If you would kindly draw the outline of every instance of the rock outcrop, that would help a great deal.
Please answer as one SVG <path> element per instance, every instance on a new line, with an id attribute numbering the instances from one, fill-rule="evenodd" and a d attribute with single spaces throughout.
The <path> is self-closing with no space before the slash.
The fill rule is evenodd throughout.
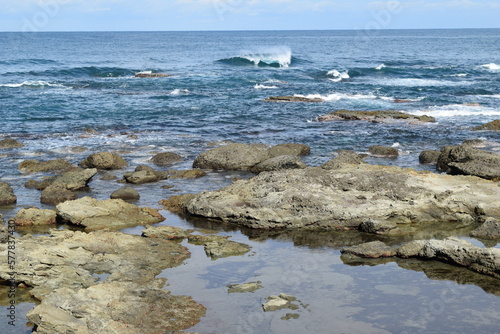
<path id="1" fill-rule="evenodd" d="M 264 229 L 289 228 L 330 229 L 358 229 L 361 223 L 369 221 L 385 221 L 397 224 L 397 228 L 390 229 L 389 234 L 400 234 L 413 223 L 447 222 L 460 226 L 474 224 L 479 215 L 500 217 L 500 187 L 490 181 L 484 180 L 474 177 L 454 177 L 393 167 L 362 164 L 360 165 L 345 165 L 339 169 L 329 170 L 314 167 L 276 172 L 265 172 L 248 180 L 238 181 L 221 190 L 191 195 L 177 202 L 180 210 L 202 217 L 215 218 L 253 228 Z"/>
<path id="2" fill-rule="evenodd" d="M 261 162 L 271 158 L 268 152 L 268 148 L 264 145 L 258 144 L 231 144 L 224 146 L 218 147 L 204 152 L 195 159 L 193 164 L 193 168 L 223 170 L 249 170 L 256 165 Z"/>
<path id="3" fill-rule="evenodd" d="M 324 102 L 324 99 L 320 98 L 310 98 L 302 96 L 272 96 L 270 97 L 265 99 L 264 101 L 269 102 L 300 102 L 315 103 Z"/>
<path id="4" fill-rule="evenodd" d="M 299 156 L 293 155 L 279 155 L 272 158 L 266 160 L 252 167 L 251 172 L 258 173 L 266 171 L 274 171 L 288 169 L 300 169 L 307 168 L 307 165 L 301 160 Z"/>
<path id="5" fill-rule="evenodd" d="M 437 164 L 437 162 L 441 153 L 440 151 L 428 150 L 421 152 L 419 156 L 419 162 L 422 164 Z"/>
<path id="6" fill-rule="evenodd" d="M 471 232 L 471 236 L 484 239 L 491 239 L 493 240 L 500 239 L 500 220 L 493 218 L 489 217 L 477 228 Z"/>
<path id="7" fill-rule="evenodd" d="M 438 159 L 437 165 L 437 169 L 453 175 L 472 175 L 491 180 L 500 180 L 500 154 L 498 154 L 474 148 L 468 145 L 459 145 L 457 146 L 446 146 L 441 149 L 441 153 Z"/>
<path id="8" fill-rule="evenodd" d="M 389 147 L 378 145 L 374 145 L 376 146 L 371 146 L 369 149 L 369 153 L 375 156 L 386 157 L 395 157 L 399 156 L 399 153 L 397 149 L 393 147 Z"/>
<path id="9" fill-rule="evenodd" d="M 44 161 L 44 162 L 36 160 L 26 160 L 22 162 L 18 165 L 18 169 L 23 173 L 36 173 L 43 172 L 60 171 L 76 167 L 67 161 L 63 159 L 54 159 L 56 160 Z"/>
<path id="10" fill-rule="evenodd" d="M 169 166 L 179 162 L 182 162 L 184 159 L 178 154 L 171 152 L 163 152 L 165 153 L 161 153 L 157 154 L 151 158 L 151 162 L 158 166 Z"/>
<path id="11" fill-rule="evenodd" d="M 114 153 L 108 152 L 102 152 L 96 153 L 91 155 L 85 159 L 81 162 L 80 162 L 79 166 L 85 168 L 95 168 L 99 169 L 106 170 L 120 169 L 128 166 L 128 163 L 120 156 Z"/>
<path id="12" fill-rule="evenodd" d="M 280 144 L 272 147 L 268 149 L 268 152 L 272 158 L 273 157 L 284 155 L 305 156 L 310 154 L 311 150 L 309 146 L 304 144 L 288 143 L 284 144 Z"/>
<path id="13" fill-rule="evenodd" d="M 323 116 L 318 117 L 318 121 L 351 120 L 359 120 L 371 122 L 376 123 L 389 123 L 397 121 L 401 121 L 413 123 L 416 122 L 436 122 L 435 118 L 426 115 L 420 116 L 412 115 L 397 111 L 362 111 L 342 110 L 338 110 Z"/>
<path id="14" fill-rule="evenodd" d="M 0 206 L 4 206 L 13 204 L 17 203 L 17 198 L 15 194 L 14 193 L 13 189 L 10 185 L 10 184 L 0 181 Z"/>
<path id="15" fill-rule="evenodd" d="M 499 120 L 495 120 L 486 124 L 473 128 L 473 131 L 480 131 L 485 130 L 496 131 L 500 131 L 500 118 Z"/>
<path id="16" fill-rule="evenodd" d="M 362 156 L 353 151 L 347 150 L 340 150 L 336 152 L 337 156 L 334 158 L 321 165 L 321 168 L 329 170 L 340 169 L 348 165 L 357 165 L 365 163 Z"/>
<path id="17" fill-rule="evenodd" d="M 208 174 L 204 171 L 199 169 L 193 169 L 189 170 L 185 170 L 181 171 L 172 170 L 168 171 L 168 175 L 169 179 L 194 179 L 206 176 Z"/>
<path id="18" fill-rule="evenodd" d="M 0 140 L 0 149 L 11 149 L 24 147 L 24 144 L 14 139 L 9 138 L 5 138 L 7 139 Z"/>
<path id="19" fill-rule="evenodd" d="M 136 168 L 134 172 L 125 173 L 124 178 L 128 183 L 137 184 L 152 183 L 167 179 L 168 177 L 168 173 L 163 171 L 156 171 L 152 168 L 145 165 L 141 165 Z"/>
<path id="20" fill-rule="evenodd" d="M 141 208 L 137 206 L 119 199 L 112 199 L 101 201 L 88 197 L 84 197 L 73 201 L 67 201 L 56 206 L 59 216 L 64 220 L 76 225 L 80 225 L 85 227 L 87 231 L 103 229 L 110 229 L 115 230 L 140 225 L 144 225 L 158 223 L 166 219 L 159 214 L 157 210 L 149 208 Z"/>

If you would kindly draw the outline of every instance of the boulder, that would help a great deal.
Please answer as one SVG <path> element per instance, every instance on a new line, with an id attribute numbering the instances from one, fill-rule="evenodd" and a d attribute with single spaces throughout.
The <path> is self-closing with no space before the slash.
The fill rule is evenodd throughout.
<path id="1" fill-rule="evenodd" d="M 88 169 L 74 168 L 54 178 L 50 183 L 50 185 L 67 189 L 73 191 L 80 190 L 86 188 L 88 184 L 94 176 L 98 173 L 97 169 L 93 168 Z"/>
<path id="2" fill-rule="evenodd" d="M 256 165 L 261 162 L 271 158 L 268 152 L 268 148 L 264 145 L 258 144 L 230 144 L 230 145 L 218 147 L 204 152 L 195 159 L 193 164 L 193 168 L 223 170 L 249 170 Z"/>
<path id="3" fill-rule="evenodd" d="M 494 131 L 500 131 L 500 119 L 498 119 L 483 125 L 473 128 L 473 131 L 489 130 Z"/>
<path id="4" fill-rule="evenodd" d="M 342 110 L 338 110 L 323 116 L 318 117 L 318 121 L 350 120 L 348 121 L 358 120 L 371 122 L 376 123 L 391 123 L 397 121 L 402 121 L 411 123 L 420 122 L 436 122 L 435 118 L 426 115 L 420 116 L 412 115 L 397 111 L 362 111 Z"/>
<path id="5" fill-rule="evenodd" d="M 473 177 L 461 177 L 451 178 L 445 175 L 422 172 L 396 167 L 361 164 L 359 165 L 345 165 L 339 169 L 330 170 L 314 167 L 273 172 L 262 173 L 248 180 L 240 180 L 218 191 L 204 192 L 186 197 L 176 203 L 179 211 L 185 211 L 193 215 L 209 218 L 214 218 L 248 227 L 261 229 L 296 228 L 319 229 L 358 229 L 361 223 L 371 220 L 377 222 L 385 221 L 397 224 L 398 228 L 388 230 L 388 234 L 396 234 L 408 224 L 423 223 L 446 223 L 463 226 L 474 225 L 479 214 L 496 218 L 500 216 L 498 201 L 500 197 L 500 187 L 490 181 L 480 179 Z"/>
<path id="6" fill-rule="evenodd" d="M 112 199 L 101 201 L 89 197 L 85 197 L 72 201 L 67 201 L 56 206 L 59 216 L 64 220 L 76 225 L 80 225 L 85 227 L 87 231 L 103 229 L 105 228 L 114 230 L 141 225 L 158 223 L 166 219 L 159 214 L 157 210 L 149 208 L 141 208 L 120 199 Z"/>
<path id="7" fill-rule="evenodd" d="M 0 149 L 11 149 L 24 147 L 24 144 L 16 140 L 9 138 L 5 138 L 7 139 L 0 140 Z"/>
<path id="8" fill-rule="evenodd" d="M 268 153 L 269 153 L 271 157 L 274 157 L 282 155 L 287 155 L 304 156 L 309 155 L 311 151 L 310 147 L 304 144 L 297 144 L 290 143 L 286 144 L 282 144 L 274 146 L 268 149 Z"/>
<path id="9" fill-rule="evenodd" d="M 152 168 L 145 165 L 141 165 L 136 168 L 134 172 L 125 173 L 124 178 L 128 183 L 137 184 L 151 183 L 160 181 L 168 178 L 167 172 L 161 171 L 156 171 Z"/>
<path id="10" fill-rule="evenodd" d="M 320 98 L 310 98 L 302 96 L 272 96 L 268 98 L 263 101 L 270 102 L 302 102 L 315 103 L 324 102 L 324 99 Z"/>
<path id="11" fill-rule="evenodd" d="M 366 163 L 361 159 L 364 157 L 351 150 L 340 150 L 335 153 L 339 154 L 336 157 L 321 165 L 321 168 L 329 170 L 339 169 L 348 165 L 357 165 Z"/>
<path id="12" fill-rule="evenodd" d="M 111 199 L 121 199 L 127 201 L 137 201 L 141 198 L 140 197 L 139 193 L 134 188 L 130 187 L 123 187 L 113 192 L 110 196 Z"/>
<path id="13" fill-rule="evenodd" d="M 421 154 L 419 156 L 419 162 L 422 164 L 437 164 L 438 159 L 441 153 L 440 151 L 428 150 L 421 152 Z"/>
<path id="14" fill-rule="evenodd" d="M 471 232 L 471 236 L 479 238 L 488 239 L 500 239 L 500 222 L 498 219 L 492 218 L 490 217 L 485 220 L 483 224 L 476 229 Z"/>
<path id="15" fill-rule="evenodd" d="M 0 181 L 0 206 L 4 206 L 13 204 L 17 203 L 17 199 L 16 195 L 15 195 L 12 187 L 7 183 Z"/>
<path id="16" fill-rule="evenodd" d="M 307 168 L 307 166 L 298 156 L 294 155 L 279 155 L 272 158 L 266 160 L 258 164 L 251 169 L 252 172 L 257 173 L 268 171 L 273 171 L 289 169 L 296 169 Z"/>
<path id="17" fill-rule="evenodd" d="M 207 173 L 199 169 L 190 169 L 192 170 L 177 171 L 173 171 L 175 170 L 168 171 L 170 180 L 171 179 L 193 179 L 202 177 L 207 175 Z"/>
<path id="18" fill-rule="evenodd" d="M 42 190 L 40 201 L 41 203 L 55 205 L 62 203 L 66 201 L 75 200 L 78 196 L 73 191 L 69 190 L 64 187 L 54 186 L 49 186 Z"/>
<path id="19" fill-rule="evenodd" d="M 46 210 L 35 208 L 29 208 L 27 209 L 21 209 L 16 215 L 13 219 L 16 225 L 21 226 L 28 226 L 47 225 L 51 225 L 56 224 L 56 219 L 57 213 L 53 210 Z"/>
<path id="20" fill-rule="evenodd" d="M 369 153 L 375 156 L 384 157 L 395 157 L 399 156 L 399 153 L 397 149 L 393 147 L 387 147 L 379 145 L 374 145 L 376 146 L 371 146 L 369 149 Z"/>
<path id="21" fill-rule="evenodd" d="M 46 161 L 42 162 L 37 160 L 26 160 L 22 162 L 18 165 L 18 169 L 23 173 L 35 173 L 44 172 L 59 171 L 64 170 L 75 167 L 74 165 L 63 159 L 58 159 L 54 160 Z"/>
<path id="22" fill-rule="evenodd" d="M 447 146 L 442 148 L 437 164 L 437 169 L 453 175 L 472 175 L 491 180 L 500 180 L 500 154 L 490 152 L 474 148 L 468 145 L 459 145 L 457 146 Z"/>
<path id="23" fill-rule="evenodd" d="M 151 162 L 158 166 L 169 166 L 179 162 L 182 162 L 184 159 L 178 154 L 171 152 L 163 152 L 165 153 L 161 153 L 157 154 L 151 158 Z"/>
<path id="24" fill-rule="evenodd" d="M 85 168 L 94 168 L 106 170 L 120 169 L 128 166 L 128 163 L 120 156 L 114 153 L 108 152 L 101 152 L 99 153 L 93 154 L 88 157 L 81 162 L 80 162 L 79 166 Z"/>

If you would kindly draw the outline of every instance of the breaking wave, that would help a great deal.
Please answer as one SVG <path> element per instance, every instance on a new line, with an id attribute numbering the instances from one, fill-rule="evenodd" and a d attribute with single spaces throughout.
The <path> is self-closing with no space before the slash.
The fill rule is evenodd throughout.
<path id="1" fill-rule="evenodd" d="M 291 49 L 287 47 L 274 47 L 272 48 L 262 49 L 255 53 L 251 52 L 238 56 L 219 60 L 219 62 L 230 65 L 241 66 L 248 66 L 271 67 L 281 67 L 285 68 L 290 66 L 294 60 Z"/>
<path id="2" fill-rule="evenodd" d="M 25 87 L 28 88 L 35 88 L 52 87 L 63 88 L 67 88 L 66 86 L 59 84 L 55 84 L 44 81 L 24 81 L 24 82 L 16 84 L 0 84 L 0 87 L 17 88 Z"/>
<path id="3" fill-rule="evenodd" d="M 350 78 L 348 71 L 341 72 L 337 70 L 332 70 L 328 72 L 327 71 L 327 75 L 332 77 L 334 78 L 329 78 L 329 80 L 335 82 L 339 82 Z"/>
<path id="4" fill-rule="evenodd" d="M 482 68 L 492 71 L 500 71 L 500 65 L 493 63 L 488 63 L 490 64 L 486 64 L 479 66 Z"/>

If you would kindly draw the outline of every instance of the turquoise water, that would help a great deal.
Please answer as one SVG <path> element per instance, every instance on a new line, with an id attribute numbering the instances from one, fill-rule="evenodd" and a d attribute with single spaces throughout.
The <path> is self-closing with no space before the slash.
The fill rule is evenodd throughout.
<path id="1" fill-rule="evenodd" d="M 196 155 L 222 141 L 274 144 L 296 142 L 310 145 L 313 153 L 304 160 L 313 166 L 332 158 L 334 150 L 350 148 L 363 153 L 376 144 L 398 147 L 402 156 L 389 160 L 372 158 L 370 162 L 425 169 L 433 168 L 417 164 L 420 151 L 478 138 L 488 141 L 488 149 L 499 150 L 500 136 L 499 132 L 471 132 L 471 127 L 500 118 L 500 29 L 487 30 L 402 30 L 382 31 L 368 39 L 354 31 L 97 33 L 0 33 L 0 139 L 11 137 L 24 142 L 25 148 L 0 151 L 0 177 L 15 188 L 19 204 L 0 210 L 7 217 L 13 216 L 21 206 L 40 206 L 38 191 L 23 188 L 24 182 L 33 176 L 21 176 L 17 169 L 18 162 L 30 158 L 44 160 L 63 158 L 76 164 L 93 151 L 116 150 L 129 161 L 132 169 L 158 152 L 175 151 L 187 159 L 175 168 L 189 168 Z M 267 235 L 183 220 L 163 212 L 169 219 L 164 223 L 184 227 L 211 227 L 253 246 L 254 255 L 210 261 L 199 247 L 189 246 L 194 256 L 183 266 L 165 271 L 173 294 L 188 294 L 208 308 L 208 315 L 192 330 L 204 333 L 328 333 L 496 333 L 499 327 L 500 293 L 493 280 L 445 265 L 406 261 L 389 262 L 375 266 L 349 266 L 341 263 L 339 250 L 342 246 L 367 241 L 349 234 L 315 234 L 309 233 Z M 438 123 L 421 125 L 355 123 L 345 122 L 320 123 L 315 118 L 338 109 L 371 110 L 397 110 L 436 117 Z M 157 201 L 176 194 L 218 189 L 228 184 L 237 173 L 210 173 L 209 177 L 196 180 L 164 181 L 176 187 L 166 190 L 157 184 L 138 186 L 141 197 L 140 205 L 160 208 Z M 284 314 L 263 314 L 259 306 L 263 298 L 281 292 L 293 294 L 310 307 L 301 309 L 299 320 L 280 320 Z M 322 96 L 326 101 L 318 104 L 275 104 L 262 101 L 270 95 Z M 88 190 L 79 194 L 104 199 L 122 185 L 95 177 Z M 251 295 L 227 295 L 226 284 L 263 280 L 264 289 Z M 135 78 L 134 74 L 146 71 L 171 74 L 168 78 Z M 84 146 L 88 151 L 81 153 L 70 148 Z M 4 322 L 0 322 L 0 332 L 8 332 Z M 98 133 L 88 134 L 86 128 L 94 128 Z M 395 99 L 411 100 L 407 103 L 395 103 Z M 123 170 L 114 174 L 121 178 Z"/>

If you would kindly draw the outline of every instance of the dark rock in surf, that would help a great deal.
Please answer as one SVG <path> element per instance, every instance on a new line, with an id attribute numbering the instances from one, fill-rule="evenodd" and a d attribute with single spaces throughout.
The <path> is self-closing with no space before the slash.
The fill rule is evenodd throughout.
<path id="1" fill-rule="evenodd" d="M 157 154 L 151 158 L 151 162 L 158 166 L 169 166 L 179 162 L 182 162 L 184 159 L 178 154 L 171 152 L 163 152 L 165 153 L 161 153 Z"/>
<path id="2" fill-rule="evenodd" d="M 5 138 L 7 139 L 0 140 L 0 149 L 11 149 L 24 147 L 24 144 L 16 140 L 9 138 Z"/>
<path id="3" fill-rule="evenodd" d="M 85 168 L 94 168 L 106 170 L 120 169 L 128 166 L 128 163 L 120 156 L 114 153 L 108 152 L 102 152 L 93 154 L 88 157 L 81 162 L 78 166 Z"/>
<path id="4" fill-rule="evenodd" d="M 121 199 L 125 201 L 136 201 L 140 199 L 140 196 L 138 192 L 134 188 L 130 187 L 123 187 L 113 192 L 110 196 L 111 199 Z"/>
<path id="5" fill-rule="evenodd" d="M 134 76 L 137 78 L 161 78 L 169 77 L 173 76 L 168 74 L 162 73 L 155 73 L 148 71 L 144 71 L 146 72 L 140 72 L 135 74 Z"/>
<path id="6" fill-rule="evenodd" d="M 342 110 L 338 110 L 323 116 L 318 117 L 318 121 L 328 121 L 341 120 L 358 121 L 358 120 L 371 122 L 376 123 L 389 123 L 397 121 L 402 121 L 410 123 L 419 122 L 436 122 L 435 118 L 427 115 L 419 116 L 408 114 L 402 112 L 396 111 L 360 111 Z"/>
<path id="7" fill-rule="evenodd" d="M 473 131 L 480 131 L 485 130 L 496 131 L 500 131 L 500 118 L 499 120 L 495 120 L 486 124 L 473 128 Z"/>
<path id="8" fill-rule="evenodd" d="M 496 181 L 500 180 L 500 155 L 495 153 L 490 152 L 474 148 L 468 145 L 460 145 L 456 146 L 446 146 L 441 149 L 441 153 L 438 159 L 437 165 L 437 169 L 453 175 L 470 175 L 477 176 L 482 178 Z"/>
<path id="9" fill-rule="evenodd" d="M 399 156 L 399 153 L 397 149 L 393 147 L 387 147 L 379 145 L 374 145 L 376 146 L 371 146 L 369 149 L 369 153 L 375 156 L 386 157 L 395 157 Z"/>
<path id="10" fill-rule="evenodd" d="M 206 176 L 208 174 L 204 171 L 199 169 L 193 169 L 189 170 L 185 170 L 181 171 L 172 170 L 168 171 L 169 177 L 169 179 L 194 179 Z"/>
<path id="11" fill-rule="evenodd" d="M 15 204 L 17 202 L 17 198 L 15 194 L 14 193 L 13 188 L 7 183 L 0 181 L 0 206 L 3 206 Z"/>
<path id="12" fill-rule="evenodd" d="M 59 171 L 75 167 L 74 165 L 65 160 L 61 159 L 54 159 L 56 160 L 44 161 L 44 162 L 36 160 L 26 160 L 22 162 L 18 165 L 18 169 L 23 173 L 33 173 L 46 172 Z"/>
<path id="13" fill-rule="evenodd" d="M 168 178 L 167 172 L 161 171 L 156 171 L 152 168 L 145 165 L 141 165 L 136 168 L 134 172 L 129 172 L 124 175 L 124 179 L 129 183 L 136 184 L 140 184 L 157 182 L 161 180 L 164 180 Z"/>
<path id="14" fill-rule="evenodd" d="M 78 198 L 77 194 L 69 190 L 64 187 L 56 186 L 49 186 L 43 190 L 41 194 L 40 202 L 46 204 L 56 205 L 70 200 L 74 200 Z"/>
<path id="15" fill-rule="evenodd" d="M 324 102 L 324 99 L 318 98 L 310 98 L 299 96 L 272 96 L 268 98 L 263 101 L 270 102 L 300 102 L 315 103 Z"/>
<path id="16" fill-rule="evenodd" d="M 436 164 L 441 153 L 440 151 L 428 150 L 427 151 L 423 151 L 419 156 L 419 162 L 422 164 Z"/>

